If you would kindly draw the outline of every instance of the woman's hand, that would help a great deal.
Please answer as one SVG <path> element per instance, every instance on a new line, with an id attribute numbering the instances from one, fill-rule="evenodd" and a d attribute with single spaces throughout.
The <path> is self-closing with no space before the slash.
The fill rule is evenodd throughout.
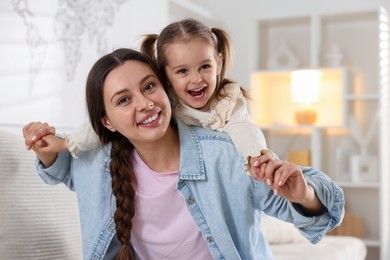
<path id="1" fill-rule="evenodd" d="M 300 167 L 300 166 L 287 161 L 276 160 L 267 154 L 264 154 L 254 160 L 250 171 L 253 178 L 260 181 L 265 181 L 270 188 L 274 191 L 275 195 L 279 195 L 285 198 L 291 202 L 300 204 L 304 208 L 307 213 L 314 215 L 322 211 L 324 207 L 317 197 L 313 188 L 308 185 Z"/>

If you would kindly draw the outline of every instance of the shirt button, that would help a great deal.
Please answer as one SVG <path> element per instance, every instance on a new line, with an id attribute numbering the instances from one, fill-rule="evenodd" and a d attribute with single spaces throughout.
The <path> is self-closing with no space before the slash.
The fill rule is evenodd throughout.
<path id="1" fill-rule="evenodd" d="M 188 199 L 188 204 L 190 205 L 194 204 L 194 200 L 192 199 Z"/>
<path id="2" fill-rule="evenodd" d="M 213 242 L 213 240 L 212 236 L 208 236 L 207 239 L 208 244 L 209 243 Z"/>

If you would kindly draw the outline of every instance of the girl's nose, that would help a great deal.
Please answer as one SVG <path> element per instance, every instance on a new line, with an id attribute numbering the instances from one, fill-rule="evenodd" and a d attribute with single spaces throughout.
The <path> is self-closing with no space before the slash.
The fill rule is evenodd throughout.
<path id="1" fill-rule="evenodd" d="M 198 83 L 202 81 L 203 79 L 201 73 L 197 71 L 196 71 L 192 73 L 191 79 L 192 83 Z"/>

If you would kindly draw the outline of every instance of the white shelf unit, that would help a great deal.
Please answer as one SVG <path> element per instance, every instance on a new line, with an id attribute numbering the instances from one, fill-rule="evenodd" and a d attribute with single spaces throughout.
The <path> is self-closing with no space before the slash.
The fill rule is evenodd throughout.
<path id="1" fill-rule="evenodd" d="M 380 171 L 380 155 L 379 124 L 374 120 L 379 109 L 379 14 L 377 10 L 357 13 L 320 14 L 260 20 L 258 28 L 259 44 L 258 70 L 253 72 L 251 82 L 251 94 L 255 101 L 251 105 L 251 113 L 255 116 L 254 120 L 264 132 L 268 146 L 283 159 L 287 159 L 290 150 L 309 150 L 311 154 L 311 165 L 325 172 L 343 187 L 346 198 L 347 209 L 355 213 L 364 221 L 364 240 L 368 250 L 367 260 L 390 259 L 383 247 L 385 242 L 382 238 L 389 236 L 389 230 L 382 229 L 384 219 L 380 217 L 387 206 L 385 198 L 381 197 L 381 189 L 389 189 L 389 184 L 380 183 L 381 177 L 384 173 Z M 310 126 L 298 126 L 293 121 L 294 104 L 288 100 L 287 110 L 283 104 L 288 95 L 276 95 L 272 92 L 279 87 L 278 83 L 286 85 L 284 92 L 288 92 L 288 72 L 300 68 L 333 69 L 341 72 L 343 76 L 338 80 L 343 89 L 341 107 L 336 103 L 337 112 L 329 111 L 329 115 L 342 118 L 337 123 L 317 124 Z M 350 116 L 361 129 L 362 133 L 366 134 L 370 125 L 377 124 L 373 138 L 368 147 L 368 153 L 378 159 L 378 170 L 374 176 L 366 176 L 359 181 L 353 180 L 349 159 L 351 154 L 358 153 L 358 145 L 353 141 L 350 126 Z M 338 49 L 342 55 L 341 64 L 336 65 L 325 57 L 333 49 Z M 352 147 L 343 156 L 340 147 L 349 145 Z M 268 61 L 279 59 L 280 68 L 275 68 L 274 64 Z M 271 100 L 280 102 L 280 107 L 271 104 Z M 259 86 L 266 87 L 269 91 L 258 91 Z M 287 60 L 292 58 L 294 62 Z"/>
<path id="2" fill-rule="evenodd" d="M 283 159 L 287 159 L 287 154 L 289 150 L 307 150 L 311 151 L 311 165 L 326 172 L 330 171 L 326 168 L 327 162 L 324 157 L 326 153 L 324 149 L 316 149 L 320 147 L 324 148 L 328 141 L 324 138 L 329 135 L 345 135 L 348 102 L 345 98 L 348 84 L 348 74 L 345 68 L 321 68 L 322 76 L 322 83 L 320 95 L 320 103 L 312 105 L 317 112 L 317 121 L 312 125 L 298 125 L 294 119 L 294 113 L 299 108 L 299 104 L 292 102 L 290 91 L 291 71 L 288 70 L 258 71 L 252 74 L 250 91 L 251 99 L 250 103 L 252 117 L 256 124 L 260 126 L 265 133 L 267 140 L 268 146 L 274 146 L 279 155 Z M 285 139 L 284 143 L 279 141 Z M 281 147 L 277 146 L 281 143 Z"/>

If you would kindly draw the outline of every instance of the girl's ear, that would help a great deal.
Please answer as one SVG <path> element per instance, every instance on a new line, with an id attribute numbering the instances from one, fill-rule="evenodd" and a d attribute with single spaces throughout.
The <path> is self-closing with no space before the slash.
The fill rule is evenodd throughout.
<path id="1" fill-rule="evenodd" d="M 105 117 L 101 119 L 102 124 L 108 129 L 113 132 L 116 132 L 116 130 L 111 124 L 109 120 Z"/>

